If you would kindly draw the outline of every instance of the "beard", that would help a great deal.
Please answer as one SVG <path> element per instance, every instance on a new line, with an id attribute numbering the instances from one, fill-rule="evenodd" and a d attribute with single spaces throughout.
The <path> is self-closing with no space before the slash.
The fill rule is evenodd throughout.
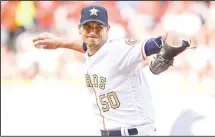
<path id="1" fill-rule="evenodd" d="M 85 43 L 87 44 L 88 49 L 91 49 L 93 51 L 97 51 L 102 45 L 103 47 L 103 45 L 106 41 L 107 40 L 107 36 L 105 35 L 99 35 L 101 36 L 97 39 L 85 39 Z"/>
<path id="2" fill-rule="evenodd" d="M 86 39 L 86 41 L 85 41 L 87 45 L 88 48 L 92 50 L 93 50 L 97 49 L 100 45 L 100 39 L 94 39 L 88 38 L 90 39 Z"/>
<path id="3" fill-rule="evenodd" d="M 88 47 L 91 49 L 94 49 L 99 45 L 95 42 L 91 42 L 93 41 L 89 42 L 86 42 Z"/>

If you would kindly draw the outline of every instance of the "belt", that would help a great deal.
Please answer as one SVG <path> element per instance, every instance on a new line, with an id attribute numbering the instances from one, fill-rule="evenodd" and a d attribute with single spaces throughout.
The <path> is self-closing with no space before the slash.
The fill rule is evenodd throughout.
<path id="1" fill-rule="evenodd" d="M 121 131 L 122 130 L 111 130 L 105 131 L 107 130 L 101 130 L 101 135 L 104 136 L 122 136 Z M 128 134 L 131 135 L 137 135 L 138 134 L 138 130 L 135 128 L 131 128 L 133 129 L 128 129 Z"/>

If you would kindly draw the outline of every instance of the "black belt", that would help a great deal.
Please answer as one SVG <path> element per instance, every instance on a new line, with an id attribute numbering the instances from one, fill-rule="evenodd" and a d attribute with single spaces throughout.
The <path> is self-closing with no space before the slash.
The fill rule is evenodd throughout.
<path id="1" fill-rule="evenodd" d="M 111 130 L 107 131 L 105 130 L 101 130 L 101 135 L 104 136 L 122 136 L 121 131 L 122 130 Z M 131 129 L 128 129 L 128 134 L 131 135 L 137 135 L 138 134 L 138 130 L 135 128 Z"/>

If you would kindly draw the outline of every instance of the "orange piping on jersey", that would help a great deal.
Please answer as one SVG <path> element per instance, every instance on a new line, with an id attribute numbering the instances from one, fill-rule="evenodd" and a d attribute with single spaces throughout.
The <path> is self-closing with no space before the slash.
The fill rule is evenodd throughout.
<path id="1" fill-rule="evenodd" d="M 95 89 L 94 88 L 93 86 L 92 89 L 93 89 L 96 100 L 97 107 L 99 108 L 100 116 L 102 117 L 103 121 L 103 125 L 105 130 L 107 131 L 105 127 L 104 117 L 101 113 L 101 109 L 99 107 L 97 98 Z M 87 73 L 89 76 L 88 72 L 87 70 Z"/>
<path id="2" fill-rule="evenodd" d="M 96 92 L 94 88 L 92 86 L 92 88 L 94 91 L 97 105 L 98 109 L 99 108 L 100 114 L 103 119 L 103 125 L 105 130 L 107 131 L 105 127 L 104 117 L 101 113 L 101 109 L 99 107 L 98 102 L 96 95 Z"/>
<path id="3" fill-rule="evenodd" d="M 147 60 L 146 59 L 143 52 L 143 46 L 141 46 L 141 51 L 143 60 Z"/>

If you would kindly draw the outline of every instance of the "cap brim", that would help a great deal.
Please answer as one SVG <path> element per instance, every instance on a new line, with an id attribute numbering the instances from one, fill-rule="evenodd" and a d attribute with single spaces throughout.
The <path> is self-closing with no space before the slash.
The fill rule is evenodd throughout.
<path id="1" fill-rule="evenodd" d="M 81 23 L 80 22 L 80 26 L 81 26 L 89 22 L 96 22 L 100 23 L 105 26 L 107 26 L 109 25 L 104 22 L 99 20 L 93 19 L 89 19 L 91 20 L 86 20 Z"/>

